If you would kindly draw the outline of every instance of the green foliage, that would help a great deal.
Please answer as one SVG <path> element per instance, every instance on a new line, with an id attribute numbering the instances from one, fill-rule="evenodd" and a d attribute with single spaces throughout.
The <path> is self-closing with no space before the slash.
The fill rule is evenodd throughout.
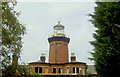
<path id="1" fill-rule="evenodd" d="M 37 76 L 41 74 L 37 73 L 31 73 L 31 75 L 36 75 Z"/>
<path id="2" fill-rule="evenodd" d="M 25 65 L 12 64 L 12 65 L 7 66 L 9 67 L 5 67 L 7 68 L 3 70 L 2 73 L 2 77 L 10 77 L 23 76 L 28 77 L 29 75 L 27 66 Z"/>
<path id="3" fill-rule="evenodd" d="M 2 17 L 2 53 L 1 57 L 2 61 L 2 66 L 3 68 L 2 73 L 3 77 L 17 77 L 15 76 L 19 75 L 27 77 L 28 75 L 28 69 L 24 66 L 18 65 L 17 63 L 13 63 L 11 66 L 11 62 L 12 58 L 11 58 L 14 52 L 16 52 L 16 55 L 19 59 L 20 57 L 22 45 L 22 36 L 26 33 L 26 29 L 24 25 L 23 25 L 19 22 L 18 17 L 20 13 L 15 11 L 14 8 L 16 5 L 16 1 L 15 3 L 9 2 L 11 3 L 7 2 L 2 2 L 0 6 L 1 8 L 0 16 Z"/>
<path id="4" fill-rule="evenodd" d="M 95 39 L 95 40 L 90 42 L 94 47 L 94 49 L 92 49 L 96 52 L 90 54 L 92 54 L 93 58 L 90 59 L 95 61 L 95 65 L 97 73 L 102 77 L 115 77 L 120 76 L 120 28 L 116 25 L 120 25 L 120 1 L 119 3 L 117 2 L 97 2 L 97 7 L 96 5 L 94 14 L 90 14 L 90 15 L 92 18 L 90 21 L 93 23 L 96 28 L 97 28 L 96 33 L 93 34 L 93 36 Z"/>
<path id="5" fill-rule="evenodd" d="M 86 73 L 85 77 L 91 77 L 92 74 L 90 73 Z"/>
<path id="6" fill-rule="evenodd" d="M 22 37 L 26 32 L 25 33 L 26 29 L 25 26 L 20 23 L 18 19 L 18 17 L 20 13 L 15 11 L 14 8 L 16 4 L 17 3 L 13 3 L 4 2 L 0 3 L 2 4 L 2 67 L 6 68 L 7 67 L 11 64 L 11 54 L 12 56 L 13 52 L 16 52 L 19 59 L 20 57 L 22 45 Z"/>

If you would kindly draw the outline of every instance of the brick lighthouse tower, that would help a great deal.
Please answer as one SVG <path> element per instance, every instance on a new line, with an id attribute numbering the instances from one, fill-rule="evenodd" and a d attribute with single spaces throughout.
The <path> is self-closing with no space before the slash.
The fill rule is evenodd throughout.
<path id="1" fill-rule="evenodd" d="M 52 37 L 48 38 L 49 44 L 49 63 L 65 63 L 69 62 L 68 49 L 68 44 L 70 40 L 69 38 L 65 36 L 64 31 L 65 26 L 64 28 L 64 26 L 60 24 L 60 21 L 58 21 L 58 24 L 53 27 L 54 29 L 54 35 Z"/>
<path id="2" fill-rule="evenodd" d="M 86 70 L 85 71 L 86 67 L 86 63 L 82 62 L 80 62 L 76 61 L 76 58 L 75 53 L 71 53 L 71 62 L 69 62 L 68 47 L 69 42 L 70 40 L 69 38 L 65 36 L 64 31 L 65 26 L 64 28 L 64 26 L 60 24 L 60 21 L 58 21 L 58 24 L 53 27 L 54 29 L 54 34 L 52 35 L 53 36 L 48 38 L 49 46 L 49 62 L 47 62 L 45 61 L 46 57 L 45 59 L 45 54 L 43 54 L 40 56 L 40 60 L 37 60 L 39 61 L 29 63 L 30 68 L 30 72 L 33 73 L 38 73 L 40 75 L 46 75 L 51 77 L 51 75 L 61 75 L 61 77 L 65 77 L 67 75 L 71 75 L 70 77 L 74 75 L 78 75 L 77 77 L 80 75 L 81 75 L 80 77 L 83 75 L 84 76 L 85 76 Z"/>

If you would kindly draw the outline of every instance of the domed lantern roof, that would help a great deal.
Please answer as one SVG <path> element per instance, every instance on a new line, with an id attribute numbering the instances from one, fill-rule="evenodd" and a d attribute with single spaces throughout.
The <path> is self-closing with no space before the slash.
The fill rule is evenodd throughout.
<path id="1" fill-rule="evenodd" d="M 60 24 L 60 21 L 58 21 L 58 24 L 54 26 L 54 29 L 57 30 L 64 30 L 64 26 Z"/>

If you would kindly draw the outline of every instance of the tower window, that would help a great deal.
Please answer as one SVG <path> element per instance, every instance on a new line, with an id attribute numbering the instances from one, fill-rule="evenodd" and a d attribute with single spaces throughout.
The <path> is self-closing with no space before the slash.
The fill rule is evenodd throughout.
<path id="1" fill-rule="evenodd" d="M 35 67 L 35 73 L 38 73 L 38 67 Z"/>
<path id="2" fill-rule="evenodd" d="M 67 44 L 63 44 L 66 46 L 67 46 Z"/>
<path id="3" fill-rule="evenodd" d="M 39 67 L 39 73 L 42 73 L 42 67 Z"/>
<path id="4" fill-rule="evenodd" d="M 52 73 L 56 73 L 56 68 L 53 68 L 53 69 Z"/>
<path id="5" fill-rule="evenodd" d="M 62 43 L 58 43 L 55 45 L 60 46 L 62 45 Z"/>

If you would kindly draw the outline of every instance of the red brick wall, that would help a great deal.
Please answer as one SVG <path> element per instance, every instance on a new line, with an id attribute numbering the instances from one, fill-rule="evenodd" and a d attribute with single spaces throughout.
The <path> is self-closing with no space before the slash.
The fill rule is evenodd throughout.
<path id="1" fill-rule="evenodd" d="M 66 42 L 60 41 L 57 41 L 50 43 L 49 54 L 49 63 L 65 63 L 69 62 L 68 53 L 68 44 Z"/>
<path id="2" fill-rule="evenodd" d="M 56 64 L 30 64 L 30 67 L 34 67 L 32 69 L 33 72 L 35 72 L 35 67 L 42 67 L 42 73 L 43 71 L 42 75 L 74 75 L 72 73 L 72 67 L 78 67 L 82 69 L 82 67 L 85 67 L 86 69 L 86 64 L 58 64 L 60 65 Z M 63 69 L 63 73 L 59 74 L 58 71 L 59 68 L 62 68 Z M 54 74 L 52 72 L 53 68 L 56 68 L 56 73 Z M 69 74 L 67 74 L 66 68 L 69 67 Z M 48 73 L 45 73 L 45 68 L 48 68 Z M 78 75 L 82 75 L 82 71 L 79 71 Z M 84 70 L 84 72 L 85 72 L 85 71 Z"/>

